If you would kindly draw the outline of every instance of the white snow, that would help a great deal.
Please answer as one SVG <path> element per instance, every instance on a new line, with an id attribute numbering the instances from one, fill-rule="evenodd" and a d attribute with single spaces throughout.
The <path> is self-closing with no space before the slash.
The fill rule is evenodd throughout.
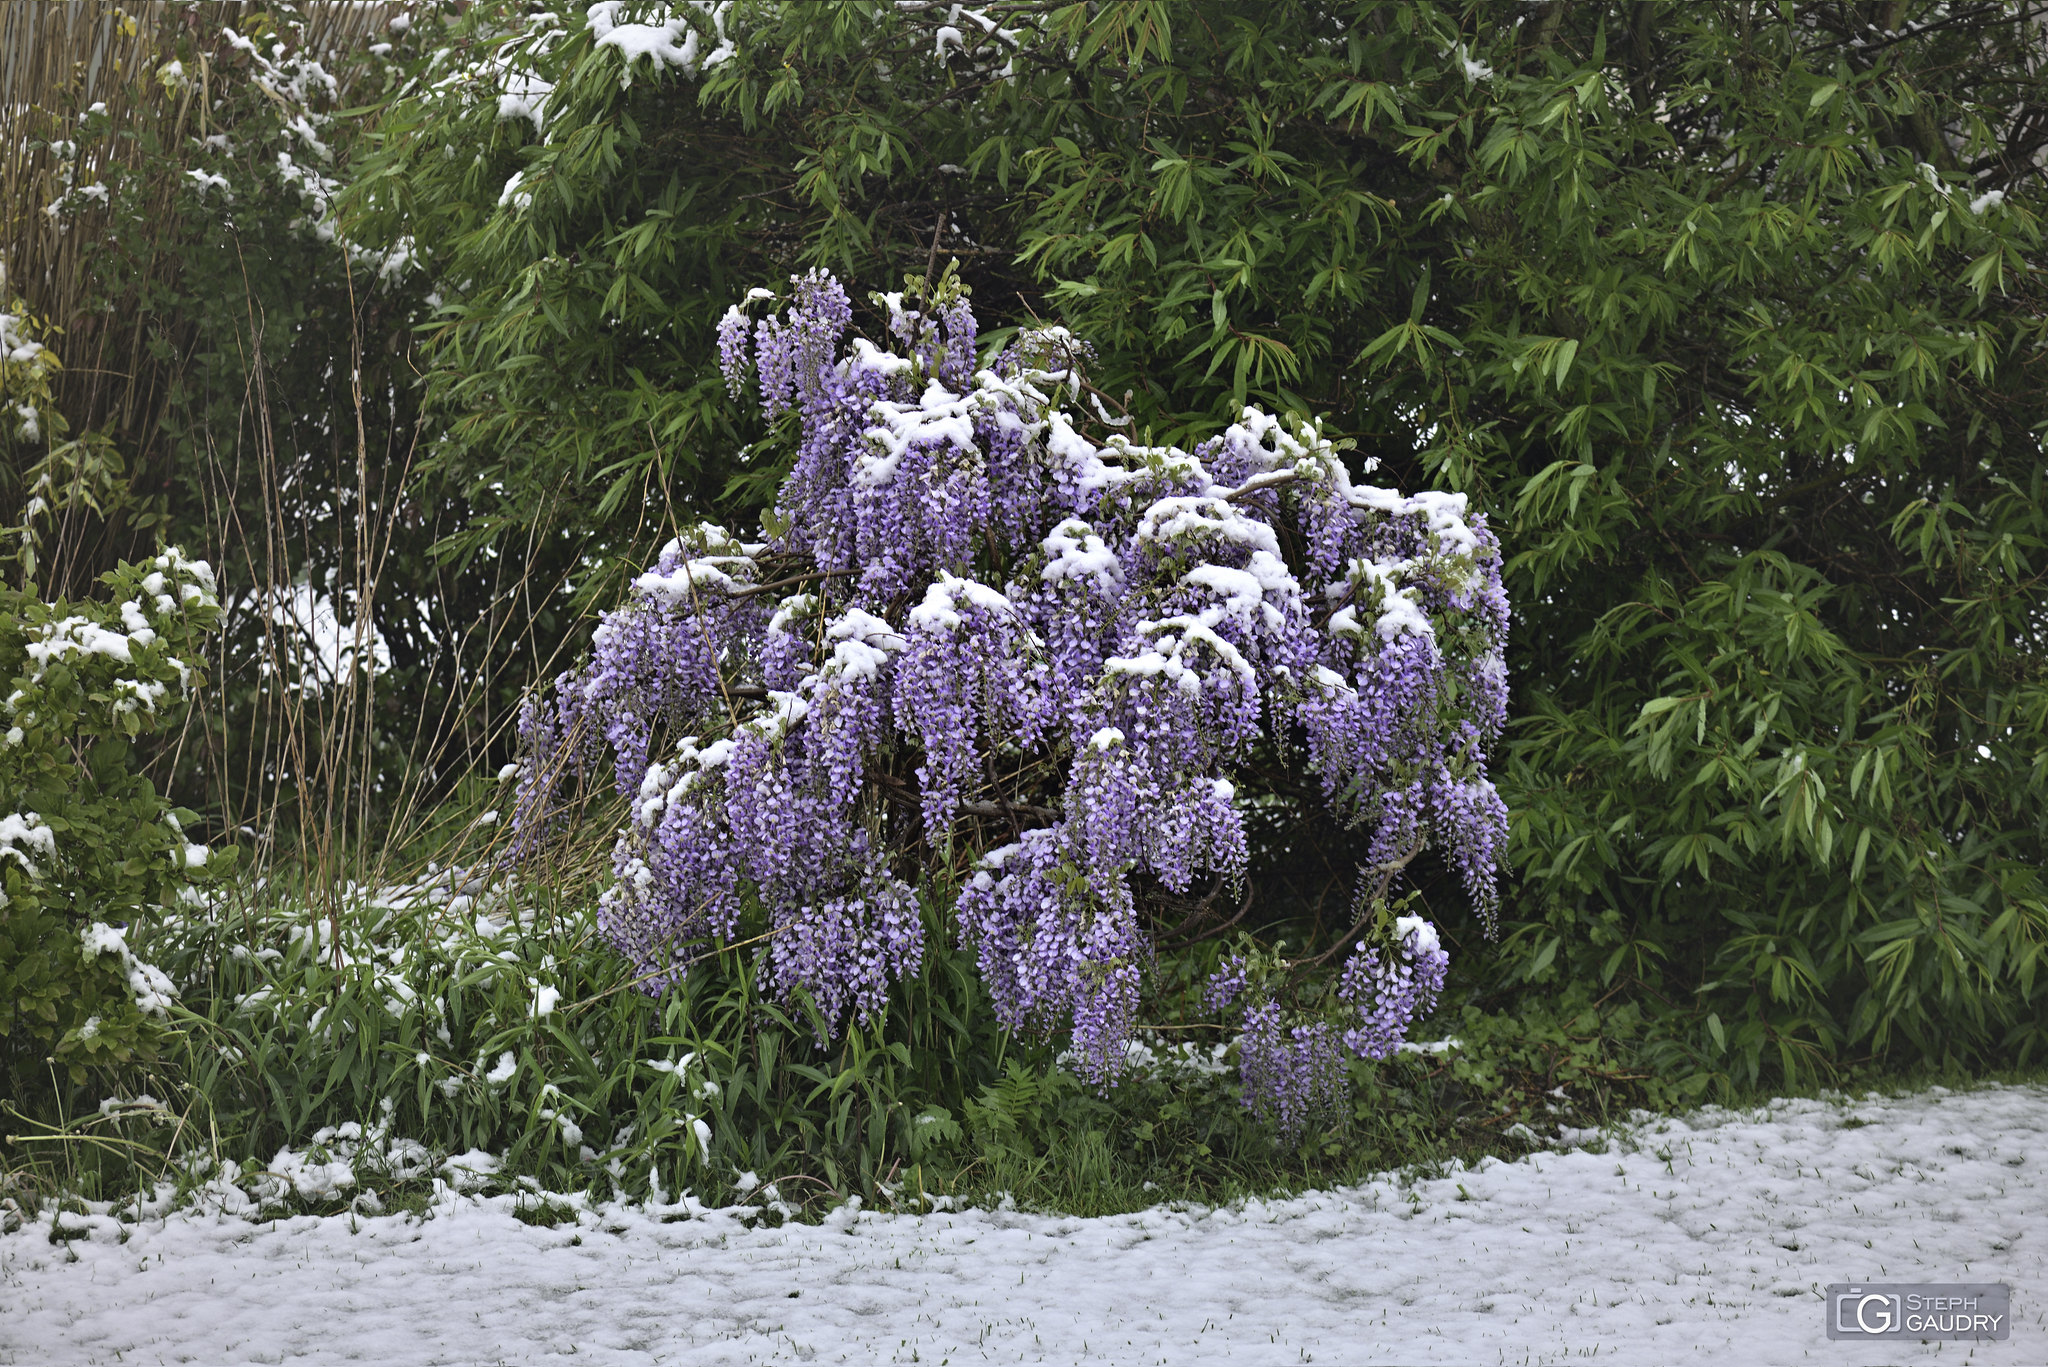
<path id="1" fill-rule="evenodd" d="M 621 79 L 622 87 L 630 85 L 632 65 L 638 58 L 648 58 L 657 72 L 671 66 L 690 76 L 718 65 L 735 55 L 735 48 L 724 27 L 730 3 L 710 3 L 705 0 L 693 0 L 655 23 L 622 21 L 620 11 L 667 7 L 629 6 L 622 0 L 599 0 L 586 9 L 586 23 L 595 40 L 594 47 L 613 47 L 621 53 L 626 67 Z M 686 10 L 693 10 L 710 20 L 718 41 L 713 51 L 700 57 L 701 38 L 687 16 Z"/>
<path id="2" fill-rule="evenodd" d="M 805 592 L 793 594 L 781 599 L 776 610 L 770 619 L 767 630 L 771 634 L 791 632 L 795 625 L 819 607 L 818 595 Z"/>
<path id="3" fill-rule="evenodd" d="M 30 878 L 40 878 L 40 867 L 28 856 L 27 849 L 38 851 L 41 856 L 55 858 L 55 833 L 36 812 L 17 813 L 0 817 L 0 858 L 13 857 Z"/>
<path id="4" fill-rule="evenodd" d="M 832 656 L 819 672 L 854 679 L 872 680 L 888 665 L 889 657 L 905 649 L 908 643 L 888 622 L 859 608 L 849 608 L 827 625 L 826 637 L 835 643 Z"/>
<path id="5" fill-rule="evenodd" d="M 885 375 L 909 374 L 915 365 L 911 359 L 881 348 L 865 337 L 856 336 L 853 342 L 855 354 L 846 361 L 850 369 L 862 369 Z M 889 477 L 893 477 L 893 463 L 889 469 Z"/>
<path id="6" fill-rule="evenodd" d="M 674 766 L 653 763 L 643 778 L 640 792 L 641 802 L 636 809 L 637 819 L 643 827 L 652 829 L 667 805 L 681 800 L 697 782 L 729 760 L 735 747 L 733 739 L 722 739 L 700 747 L 698 737 L 687 736 L 679 739 Z M 776 710 L 770 714 L 792 723 L 803 714 L 785 701 L 790 695 L 776 694 Z"/>
<path id="7" fill-rule="evenodd" d="M 555 89 L 553 84 L 529 72 L 507 71 L 497 103 L 497 117 L 501 122 L 523 118 L 530 121 L 537 137 L 545 134 L 546 104 Z"/>
<path id="8" fill-rule="evenodd" d="M 1403 916 L 1397 918 L 1395 924 L 1395 938 L 1397 942 L 1406 942 L 1411 935 L 1415 937 L 1413 947 L 1414 952 L 1419 955 L 1434 953 L 1440 950 L 1440 941 L 1435 927 L 1427 919 L 1417 916 Z"/>
<path id="9" fill-rule="evenodd" d="M 126 942 L 126 928 L 95 921 L 80 930 L 81 945 L 87 958 L 110 954 L 118 957 L 138 1009 L 144 1014 L 165 1018 L 177 994 L 175 985 L 161 969 L 136 957 Z"/>
<path id="10" fill-rule="evenodd" d="M 275 677 L 286 687 L 312 698 L 340 685 L 359 670 L 378 676 L 391 669 L 393 656 L 386 636 L 351 600 L 355 595 L 332 584 L 323 588 L 306 582 L 288 585 L 273 585 L 241 595 L 233 604 L 235 612 L 267 616 L 275 632 L 266 634 L 273 643 L 258 663 L 259 673 L 267 679 Z M 345 606 L 358 609 L 350 619 L 340 617 Z"/>
<path id="11" fill-rule="evenodd" d="M 1169 496 L 1157 499 L 1148 507 L 1137 528 L 1136 541 L 1163 545 L 1178 540 L 1210 540 L 1262 550 L 1279 560 L 1280 550 L 1275 534 L 1269 524 L 1241 513 L 1235 506 L 1218 497 Z"/>
<path id="12" fill-rule="evenodd" d="M 769 690 L 766 708 L 758 715 L 743 725 L 745 729 L 762 736 L 772 742 L 778 740 L 804 718 L 810 710 L 810 702 L 797 693 Z"/>
<path id="13" fill-rule="evenodd" d="M 910 1216 L 843 1208 L 823 1226 L 748 1227 L 742 1210 L 709 1211 L 694 1199 L 643 1208 L 558 1196 L 575 1220 L 550 1230 L 514 1218 L 530 1195 L 467 1199 L 440 1185 L 429 1218 L 362 1214 L 258 1220 L 220 1210 L 120 1221 L 102 1209 L 62 1217 L 70 1243 L 51 1244 L 48 1216 L 0 1239 L 0 1363 L 328 1362 L 666 1364 L 774 1362 L 1461 1363 L 1861 1363 L 1871 1356 L 1824 1338 L 1823 1287 L 1844 1280 L 2006 1281 L 2014 1287 L 2012 1341 L 1990 1345 L 1886 1343 L 1884 1360 L 2028 1363 L 2048 1360 L 2048 1184 L 2040 1134 L 2048 1125 L 2048 1088 L 2029 1086 L 1851 1101 L 1787 1101 L 1750 1114 L 1715 1110 L 1643 1124 L 1592 1147 L 1218 1210 L 1161 1208 L 1096 1220 L 985 1209 Z M 472 1152 L 442 1168 L 472 1186 L 496 1168 L 489 1155 Z M 293 1185 L 344 1182 L 301 1162 L 285 1178 Z"/>
<path id="14" fill-rule="evenodd" d="M 72 616 L 39 628 L 39 639 L 28 642 L 23 649 L 35 665 L 31 678 L 39 681 L 51 663 L 73 654 L 102 654 L 123 663 L 132 663 L 130 636 L 109 630 L 82 616 Z M 138 641 L 131 644 L 148 645 L 148 641 Z"/>
<path id="15" fill-rule="evenodd" d="M 1317 666 L 1313 676 L 1318 684 L 1324 688 L 1339 693 L 1356 693 L 1349 681 L 1339 674 L 1323 666 Z"/>
<path id="16" fill-rule="evenodd" d="M 1219 620 L 1230 619 L 1261 625 L 1269 632 L 1278 632 L 1284 619 L 1280 609 L 1265 601 L 1269 585 L 1280 582 L 1289 591 L 1295 587 L 1282 562 L 1265 551 L 1255 551 L 1248 569 L 1240 569 L 1209 563 L 1199 565 L 1184 576 L 1184 583 L 1208 590 L 1218 598 Z"/>
<path id="17" fill-rule="evenodd" d="M 909 628 L 932 634 L 948 634 L 959 630 L 965 620 L 960 610 L 963 604 L 997 616 L 1014 615 L 1014 606 L 1003 593 L 977 581 L 958 577 L 942 571 L 928 589 L 922 602 L 909 613 L 906 623 Z"/>
<path id="18" fill-rule="evenodd" d="M 1182 614 L 1155 621 L 1139 621 L 1135 631 L 1152 639 L 1152 648 L 1127 656 L 1112 656 L 1103 662 L 1106 673 L 1144 677 L 1163 676 L 1171 683 L 1189 693 L 1200 692 L 1206 677 L 1200 669 L 1185 662 L 1198 657 L 1189 654 L 1190 647 L 1201 646 L 1226 671 L 1246 679 L 1254 677 L 1254 669 L 1239 651 L 1198 616 Z"/>
<path id="19" fill-rule="evenodd" d="M 1048 584 L 1064 579 L 1092 581 L 1104 595 L 1113 593 L 1124 577 L 1120 561 L 1088 523 L 1072 517 L 1060 524 L 1041 543 L 1047 562 L 1040 576 Z"/>
<path id="20" fill-rule="evenodd" d="M 1383 642 L 1391 642 L 1408 633 L 1435 642 L 1434 625 L 1419 602 L 1419 586 L 1401 582 L 1417 571 L 1415 562 L 1399 559 L 1381 561 L 1359 558 L 1351 560 L 1347 580 L 1331 585 L 1326 592 L 1340 595 L 1349 583 L 1365 591 L 1365 595 L 1379 602 L 1373 630 Z M 1359 620 L 1356 606 L 1344 606 L 1332 614 L 1327 625 L 1332 635 L 1363 638 L 1366 629 Z"/>
<path id="21" fill-rule="evenodd" d="M 637 577 L 632 586 L 635 592 L 671 605 L 697 601 L 699 586 L 713 588 L 730 593 L 745 586 L 733 577 L 734 573 L 752 573 L 756 564 L 750 557 L 720 554 L 713 554 L 684 561 L 671 571 L 651 570 Z"/>
<path id="22" fill-rule="evenodd" d="M 985 389 L 959 396 L 933 378 L 915 404 L 877 400 L 871 407 L 870 415 L 876 422 L 863 433 L 874 449 L 860 457 L 853 475 L 855 484 L 868 488 L 883 488 L 892 483 L 902 458 L 913 446 L 951 446 L 964 453 L 976 450 L 973 417 L 989 402 Z M 899 358 L 870 347 L 860 350 L 858 365 L 888 373 Z"/>

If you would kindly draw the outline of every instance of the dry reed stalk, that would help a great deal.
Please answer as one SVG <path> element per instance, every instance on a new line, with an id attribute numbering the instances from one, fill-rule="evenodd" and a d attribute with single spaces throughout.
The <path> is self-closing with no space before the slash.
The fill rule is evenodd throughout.
<path id="1" fill-rule="evenodd" d="M 287 490 L 289 463 L 281 450 L 263 315 L 244 269 L 247 327 L 239 330 L 243 384 L 235 432 L 206 432 L 201 496 L 211 544 L 200 549 L 220 568 L 230 615 L 259 637 L 255 658 L 229 658 L 232 624 L 209 664 L 211 721 L 198 721 L 213 805 L 232 831 L 253 834 L 260 871 L 286 874 L 308 892 L 312 916 L 339 915 L 333 892 L 346 878 L 367 884 L 405 875 L 392 863 L 434 824 L 447 773 L 472 772 L 488 751 L 503 750 L 516 714 L 490 714 L 509 631 L 524 622 L 523 676 L 549 678 L 559 661 L 540 658 L 534 604 L 561 600 L 563 584 L 538 581 L 530 557 L 496 562 L 495 609 L 470 623 L 449 620 L 446 595 L 426 604 L 448 632 L 451 646 L 413 686 L 438 690 L 441 708 L 415 712 L 399 759 L 378 756 L 378 677 L 367 668 L 396 529 L 389 514 L 406 503 L 413 450 L 373 451 L 364 414 L 362 321 L 344 245 L 336 242 L 337 265 L 350 287 L 349 333 L 327 339 L 349 369 L 353 440 L 336 443 L 352 466 L 335 486 L 353 497 L 356 516 L 335 518 L 330 558 L 349 572 L 330 592 L 353 610 L 348 667 L 322 679 L 299 631 L 273 611 L 316 530 Z M 43 211 L 64 188 L 49 142 L 68 137 L 82 144 L 70 170 L 73 187 L 127 179 L 126 199 L 152 236 L 135 253 L 147 266 L 130 294 L 175 281 L 178 220 L 190 198 L 182 156 L 152 159 L 145 148 L 182 149 L 212 130 L 210 112 L 237 55 L 220 35 L 276 8 L 231 0 L 40 3 L 0 0 L 0 263 L 8 296 L 19 295 L 53 328 L 65 364 L 56 399 L 76 430 L 114 433 L 136 478 L 171 459 L 158 434 L 174 389 L 190 359 L 191 339 L 151 355 L 144 309 L 99 299 L 88 273 L 93 235 L 115 229 L 108 206 L 85 201 L 60 219 Z M 367 44 L 403 5 L 313 2 L 295 39 L 321 55 Z M 125 547 L 94 543 L 85 517 L 69 517 L 49 548 L 53 591 L 80 590 Z M 98 103 L 115 135 L 76 140 L 77 116 Z M 588 877 L 593 848 L 567 847 L 559 876 Z M 231 684 L 256 699 L 245 715 L 230 711 Z M 173 57 L 184 65 L 183 82 L 157 78 Z M 479 854 L 488 859 L 505 832 L 494 827 Z M 254 484 L 254 507 L 235 495 Z M 384 839 L 370 841 L 378 814 Z"/>
<path id="2" fill-rule="evenodd" d="M 147 248 L 173 239 L 189 191 L 180 154 L 207 131 L 219 66 L 235 56 L 221 35 L 226 27 L 247 26 L 277 8 L 234 0 L 132 0 L 124 5 L 105 0 L 4 0 L 0 13 L 0 294 L 19 297 L 58 335 L 65 366 L 56 386 L 56 405 L 75 431 L 115 433 L 128 470 L 137 479 L 162 464 L 161 418 L 188 355 L 175 344 L 169 356 L 151 355 L 148 314 L 136 301 L 169 281 L 177 266 L 176 254 Z M 126 182 L 123 231 L 141 223 L 153 239 L 136 256 L 148 264 L 122 300 L 99 300 L 88 274 L 92 244 L 115 227 L 111 206 L 75 196 L 62 217 L 45 211 L 67 189 Z M 292 39 L 318 54 L 358 48 L 387 25 L 395 4 L 320 3 L 303 6 L 303 27 Z M 110 530 L 75 512 L 66 516 L 50 546 L 48 583 L 61 591 L 78 591 L 123 548 L 93 544 Z M 98 106 L 111 135 L 79 139 L 80 116 Z M 63 161 L 50 144 L 77 143 L 66 185 Z M 185 67 L 183 80 L 161 79 L 164 65 L 175 59 Z M 153 165 L 151 145 L 172 153 Z"/>
<path id="3" fill-rule="evenodd" d="M 159 437 L 169 398 L 189 357 L 189 342 L 150 353 L 150 313 L 137 300 L 171 280 L 179 259 L 169 248 L 190 195 L 187 149 L 211 129 L 210 112 L 235 53 L 222 31 L 260 26 L 273 7 L 229 0 L 41 3 L 11 0 L 0 5 L 0 264 L 7 296 L 23 298 L 66 362 L 54 398 L 75 432 L 109 432 L 133 477 L 159 469 L 170 457 Z M 263 610 L 264 643 L 255 671 L 270 681 L 242 755 L 215 754 L 218 791 L 269 792 L 268 813 L 229 812 L 237 828 L 255 818 L 274 834 L 281 789 L 289 787 L 303 850 L 324 874 L 335 871 L 334 849 L 367 825 L 370 698 L 351 670 L 309 704 L 301 650 Z M 309 530 L 294 521 L 283 490 L 262 345 L 263 323 L 251 313 L 243 412 L 253 450 L 234 450 L 234 464 L 253 463 L 265 518 L 258 537 L 249 536 L 232 493 L 240 472 L 221 469 L 219 447 L 210 452 L 215 532 L 204 552 L 240 583 L 270 589 Z M 117 531 L 70 509 L 47 544 L 45 583 L 53 594 L 80 593 L 126 546 L 98 544 Z M 320 56 L 363 46 L 387 26 L 394 5 L 313 3 L 288 39 Z M 367 658 L 378 567 L 389 539 L 358 516 L 350 558 L 356 567 L 357 659 Z M 115 230 L 149 236 L 126 245 L 141 268 L 122 299 L 103 299 L 104 283 L 88 277 L 94 246 Z M 360 338 L 352 327 L 348 343 L 357 371 L 356 507 L 367 509 L 371 470 L 360 419 Z M 72 194 L 61 216 L 46 211 L 67 189 L 118 184 L 122 208 Z M 78 137 L 80 117 L 89 113 L 109 125 L 103 136 Z M 241 661 L 213 661 L 215 680 L 225 682 Z M 227 769 L 239 758 L 245 783 L 231 786 Z M 183 67 L 183 79 L 161 78 L 171 60 Z"/>

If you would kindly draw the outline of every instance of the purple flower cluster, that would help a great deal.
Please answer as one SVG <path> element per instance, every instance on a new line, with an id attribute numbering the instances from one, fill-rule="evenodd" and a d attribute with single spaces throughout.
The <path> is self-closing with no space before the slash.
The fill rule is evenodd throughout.
<path id="1" fill-rule="evenodd" d="M 817 271 L 792 279 L 785 309 L 750 319 L 756 290 L 718 326 L 719 360 L 736 395 L 755 383 L 766 415 L 795 414 L 798 444 L 768 541 L 748 545 L 708 525 L 676 540 L 599 626 L 589 662 L 526 708 L 516 823 L 525 842 L 545 829 L 558 784 L 605 757 L 630 814 L 618 837 L 602 929 L 658 992 L 710 944 L 764 925 L 764 982 L 810 999 L 832 1028 L 881 1009 L 889 984 L 921 963 L 924 927 L 914 886 L 917 869 L 966 869 L 954 914 L 1004 1020 L 1017 1029 L 1070 1030 L 1083 1073 L 1105 1083 L 1121 1070 L 1153 952 L 1141 890 L 1241 886 L 1250 861 L 1237 783 L 1256 746 L 1298 755 L 1345 819 L 1366 829 L 1373 864 L 1400 866 L 1422 846 L 1439 848 L 1489 915 L 1506 816 L 1486 774 L 1487 748 L 1504 724 L 1506 605 L 1497 540 L 1460 497 L 1359 485 L 1315 425 L 1254 410 L 1196 451 L 1140 445 L 1061 406 L 1081 395 L 1088 348 L 1057 329 L 1028 330 L 984 365 L 966 292 L 954 282 L 875 300 L 887 316 L 886 344 L 848 334 L 853 310 L 839 282 Z M 1258 1015 L 1245 1051 L 1247 1096 L 1286 1129 L 1327 1108 L 1343 1051 L 1394 1039 L 1443 982 L 1435 954 L 1362 950 L 1343 978 L 1368 1021 L 1346 1035 Z M 1244 993 L 1244 965 L 1211 995 Z"/>
<path id="2" fill-rule="evenodd" d="M 1396 923 L 1396 944 L 1387 950 L 1361 943 L 1339 979 L 1338 998 L 1356 1008 L 1360 1022 L 1344 1033 L 1345 1046 L 1361 1058 L 1383 1059 L 1393 1054 L 1413 1021 L 1432 1012 L 1444 983 L 1449 962 L 1432 926 L 1418 918 L 1402 918 Z"/>
<path id="3" fill-rule="evenodd" d="M 1023 750 L 1040 745 L 1056 723 L 1046 671 L 1033 632 L 1005 595 L 980 583 L 941 573 L 906 619 L 907 648 L 896 666 L 894 692 L 899 723 L 916 741 L 923 757 L 917 769 L 926 839 L 935 847 L 947 846 L 964 791 L 976 784 L 986 762 L 979 741 L 983 735 L 1002 737 Z"/>
<path id="4" fill-rule="evenodd" d="M 1284 1136 L 1296 1135 L 1315 1120 L 1333 1118 L 1339 1111 L 1347 1093 L 1344 1058 L 1334 1030 L 1326 1021 L 1313 1020 L 1288 1026 L 1278 1004 L 1268 999 L 1248 1009 L 1240 1043 L 1241 1100 L 1246 1107 L 1272 1124 Z"/>
<path id="5" fill-rule="evenodd" d="M 1210 1012 L 1221 1012 L 1236 1002 L 1245 992 L 1249 984 L 1250 965 L 1244 954 L 1233 954 L 1222 961 L 1206 981 L 1202 1001 L 1203 1010 Z"/>
<path id="6" fill-rule="evenodd" d="M 766 961 L 768 983 L 786 998 L 800 987 L 817 1008 L 829 1031 L 850 1013 L 866 1021 L 882 1008 L 891 981 L 916 971 L 922 959 L 922 924 L 914 892 L 900 881 L 885 875 L 875 885 L 797 908 L 788 925 L 771 939 Z"/>
<path id="7" fill-rule="evenodd" d="M 851 303 L 839 282 L 824 271 L 814 270 L 807 275 L 791 279 L 796 300 L 784 318 L 766 317 L 756 325 L 756 364 L 763 414 L 771 419 L 789 408 L 808 409 L 835 399 L 837 346 L 852 318 Z M 730 336 L 721 336 L 721 362 L 726 365 L 728 386 L 738 387 L 733 373 L 740 355 L 739 336 L 736 327 Z"/>
<path id="8" fill-rule="evenodd" d="M 1114 1078 L 1125 1065 L 1125 1046 L 1135 1023 L 1143 970 L 1152 955 L 1128 894 L 1106 905 L 1093 901 L 1084 882 L 1077 886 L 1069 832 L 1063 824 L 1024 832 L 1021 841 L 989 851 L 957 901 L 956 914 L 964 940 L 975 949 L 980 971 L 1002 1021 L 1015 1030 L 1047 1030 L 1070 1024 L 1079 1074 L 1098 1084 Z"/>

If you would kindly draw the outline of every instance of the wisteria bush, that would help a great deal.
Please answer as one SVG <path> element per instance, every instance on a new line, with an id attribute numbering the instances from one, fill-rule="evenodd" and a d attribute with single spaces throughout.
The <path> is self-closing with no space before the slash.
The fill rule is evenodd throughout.
<path id="1" fill-rule="evenodd" d="M 759 544 L 704 524 L 673 541 L 598 628 L 588 661 L 526 707 L 514 830 L 529 847 L 547 831 L 566 778 L 604 767 L 630 812 L 617 836 L 600 926 L 652 993 L 664 991 L 715 945 L 757 942 L 759 973 L 775 995 L 809 1000 L 828 1034 L 881 1012 L 892 982 L 915 972 L 944 904 L 1004 1023 L 1015 1031 L 1069 1036 L 1075 1071 L 1100 1086 L 1118 1078 L 1161 954 L 1226 928 L 1251 870 L 1245 813 L 1277 772 L 1306 773 L 1363 852 L 1348 933 L 1291 959 L 1252 943 L 1210 984 L 1211 1009 L 1243 1013 L 1244 1100 L 1289 1130 L 1333 1103 L 1346 1055 L 1385 1058 L 1434 1003 L 1448 963 L 1430 922 L 1401 915 L 1395 880 L 1427 848 L 1442 856 L 1491 930 L 1506 811 L 1487 776 L 1488 748 L 1505 721 L 1507 605 L 1496 539 L 1460 494 L 1399 492 L 1358 482 L 1315 421 L 1247 408 L 1229 429 L 1189 450 L 1140 444 L 1087 381 L 1088 346 L 1057 327 L 1026 329 L 984 355 L 967 292 L 950 278 L 877 297 L 887 337 L 852 336 L 852 302 L 832 276 L 793 276 L 786 306 L 757 289 L 719 327 L 722 368 L 736 398 L 753 386 L 773 432 L 794 434 L 794 459 Z"/>

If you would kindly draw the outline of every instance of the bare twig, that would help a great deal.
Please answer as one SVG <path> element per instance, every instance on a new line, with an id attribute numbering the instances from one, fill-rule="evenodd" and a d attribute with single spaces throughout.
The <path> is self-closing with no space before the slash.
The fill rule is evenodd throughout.
<path id="1" fill-rule="evenodd" d="M 810 582 L 850 576 L 859 573 L 855 568 L 823 571 L 787 577 L 770 583 L 749 586 L 729 591 L 725 597 L 729 600 L 742 599 Z"/>
<path id="2" fill-rule="evenodd" d="M 924 277 L 925 305 L 927 309 L 932 308 L 935 289 L 934 275 L 941 237 L 947 220 L 947 212 L 941 208 L 937 214 L 932 241 Z"/>
<path id="3" fill-rule="evenodd" d="M 1299 481 L 1301 476 L 1291 469 L 1266 472 L 1252 477 L 1236 488 L 1220 496 L 1224 501 L 1234 503 L 1245 500 L 1261 492 L 1286 486 Z"/>
<path id="4" fill-rule="evenodd" d="M 1325 965 L 1352 944 L 1359 933 L 1375 918 L 1393 879 L 1426 849 L 1426 843 L 1419 839 L 1412 847 L 1392 860 L 1363 868 L 1360 872 L 1379 875 L 1379 883 L 1372 896 L 1364 901 L 1369 911 L 1328 949 L 1314 958 L 1290 962 L 1289 967 L 1295 969 L 1311 969 Z"/>
<path id="5" fill-rule="evenodd" d="M 1049 824 L 1060 820 L 1059 813 L 1054 809 L 1034 804 L 1019 803 L 998 799 L 994 801 L 962 801 L 958 808 L 964 815 L 995 819 L 1008 819 L 1014 816 L 1021 816 Z"/>

